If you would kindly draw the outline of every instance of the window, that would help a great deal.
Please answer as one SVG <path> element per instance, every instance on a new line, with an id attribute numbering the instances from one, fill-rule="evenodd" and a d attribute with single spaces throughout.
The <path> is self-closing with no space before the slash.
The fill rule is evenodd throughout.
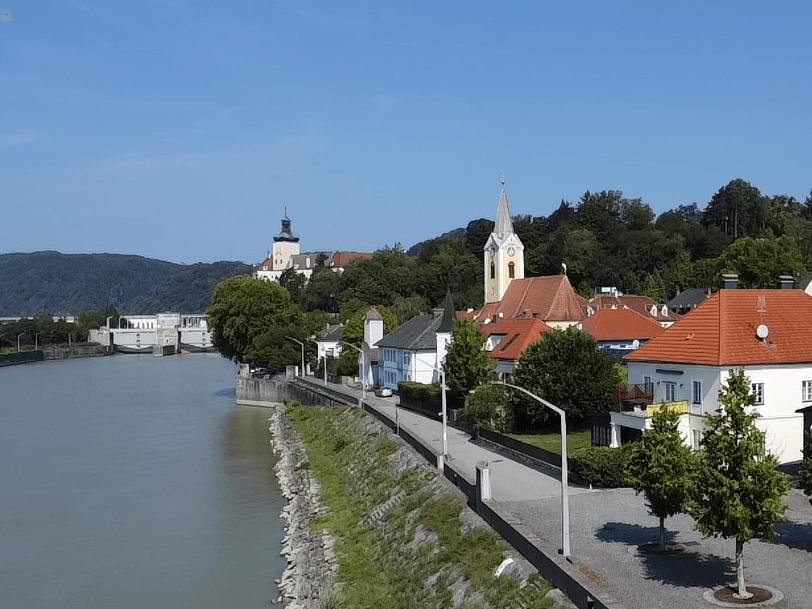
<path id="1" fill-rule="evenodd" d="M 514 262 L 510 262 L 508 266 L 508 272 L 509 278 L 515 278 L 515 266 Z"/>
<path id="2" fill-rule="evenodd" d="M 643 384 L 646 392 L 648 393 L 652 393 L 653 395 L 653 386 L 652 381 L 650 376 L 644 376 L 643 379 Z"/>
<path id="3" fill-rule="evenodd" d="M 663 381 L 664 391 L 664 402 L 672 402 L 676 401 L 676 384 L 677 383 L 673 382 Z"/>
<path id="4" fill-rule="evenodd" d="M 755 397 L 755 405 L 760 406 L 764 404 L 764 382 L 759 382 L 757 383 L 752 383 L 752 392 Z"/>
<path id="5" fill-rule="evenodd" d="M 698 405 L 702 405 L 702 386 L 701 381 L 696 381 L 696 380 L 692 382 L 692 404 Z"/>
<path id="6" fill-rule="evenodd" d="M 490 268 L 490 278 L 493 279 L 495 278 L 495 267 L 494 263 L 491 263 Z"/>
<path id="7" fill-rule="evenodd" d="M 807 402 L 812 401 L 812 380 L 803 380 L 802 383 L 802 401 Z"/>
<path id="8" fill-rule="evenodd" d="M 702 435 L 700 430 L 692 430 L 693 440 L 693 450 L 699 450 L 701 447 L 701 437 Z"/>

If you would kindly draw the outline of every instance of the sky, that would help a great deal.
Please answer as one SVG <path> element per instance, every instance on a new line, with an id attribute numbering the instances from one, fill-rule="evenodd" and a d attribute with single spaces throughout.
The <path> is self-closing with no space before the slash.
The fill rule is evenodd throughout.
<path id="1" fill-rule="evenodd" d="M 373 251 L 399 243 L 405 248 L 483 217 L 495 219 L 504 173 L 512 215 L 548 216 L 564 199 L 575 204 L 585 191 L 620 190 L 629 198 L 641 198 L 658 214 L 694 201 L 702 208 L 727 182 L 742 177 L 766 195 L 788 194 L 803 202 L 812 188 L 812 53 L 808 42 L 812 2 L 574 0 L 499 2 L 429 0 L 212 2 L 188 0 L 131 0 L 127 2 L 0 0 L 0 253 L 56 250 L 65 253 L 111 252 L 185 263 L 237 260 L 257 264 L 265 258 L 286 212 L 304 251 Z"/>

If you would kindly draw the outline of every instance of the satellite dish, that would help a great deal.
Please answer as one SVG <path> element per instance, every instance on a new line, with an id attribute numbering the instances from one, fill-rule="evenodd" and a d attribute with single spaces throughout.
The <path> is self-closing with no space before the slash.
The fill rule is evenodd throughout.
<path id="1" fill-rule="evenodd" d="M 769 334 L 769 329 L 766 325 L 762 324 L 758 326 L 756 330 L 756 334 L 759 339 L 766 339 Z"/>
<path id="2" fill-rule="evenodd" d="M 640 345 L 639 340 L 635 339 L 632 344 L 633 349 L 638 349 Z"/>

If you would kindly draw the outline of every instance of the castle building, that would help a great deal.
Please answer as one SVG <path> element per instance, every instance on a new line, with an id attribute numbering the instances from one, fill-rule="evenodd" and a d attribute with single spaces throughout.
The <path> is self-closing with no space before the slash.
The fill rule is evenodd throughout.
<path id="1" fill-rule="evenodd" d="M 494 229 L 484 247 L 485 304 L 500 302 L 513 279 L 524 279 L 524 247 L 521 241 L 514 231 L 503 180 L 502 189 L 497 218 Z"/>

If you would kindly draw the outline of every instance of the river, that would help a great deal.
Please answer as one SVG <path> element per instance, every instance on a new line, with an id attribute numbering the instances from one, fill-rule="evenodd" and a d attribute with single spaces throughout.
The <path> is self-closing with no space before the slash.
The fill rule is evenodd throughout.
<path id="1" fill-rule="evenodd" d="M 124 355 L 13 366 L 0 369 L 0 606 L 7 608 L 111 609 L 120 608 L 267 609 L 278 595 L 274 581 L 285 567 L 279 553 L 283 531 L 279 515 L 283 503 L 272 468 L 275 459 L 269 444 L 268 409 L 235 406 L 235 366 L 215 353 L 163 357 Z"/>

